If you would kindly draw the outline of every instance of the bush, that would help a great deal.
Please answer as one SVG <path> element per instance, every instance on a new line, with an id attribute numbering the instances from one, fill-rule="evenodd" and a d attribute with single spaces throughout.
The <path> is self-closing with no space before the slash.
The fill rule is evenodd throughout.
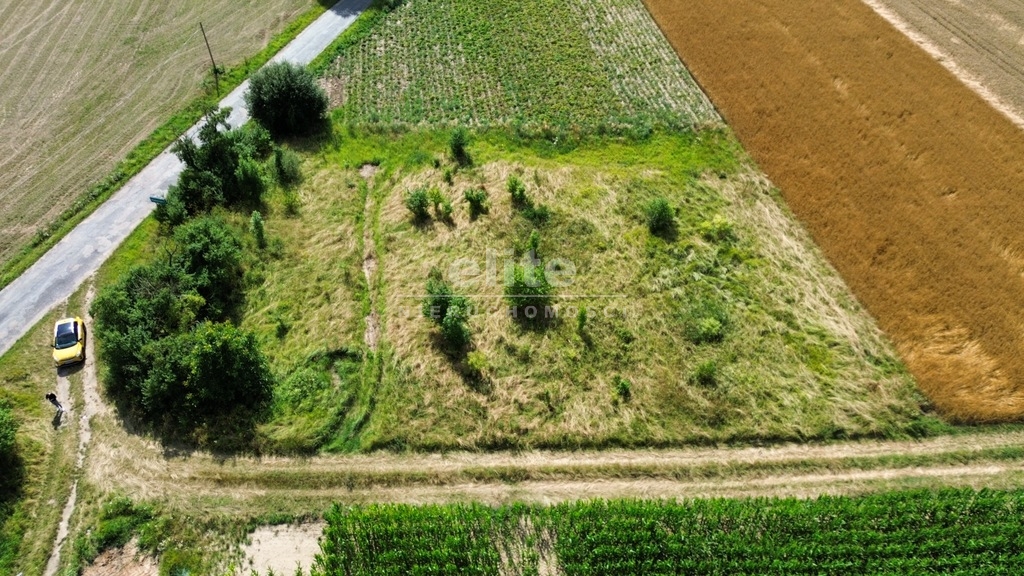
<path id="1" fill-rule="evenodd" d="M 434 210 L 435 215 L 439 220 L 446 221 L 450 221 L 453 211 L 453 207 L 449 199 L 436 187 L 431 187 L 427 193 L 427 197 Z"/>
<path id="2" fill-rule="evenodd" d="M 506 188 L 510 195 L 513 207 L 520 209 L 528 208 L 532 208 L 532 203 L 527 195 L 525 184 L 516 175 L 510 175 L 507 180 L 506 184 Z"/>
<path id="3" fill-rule="evenodd" d="M 267 65 L 253 75 L 245 99 L 251 116 L 270 131 L 276 137 L 308 134 L 321 125 L 328 107 L 328 97 L 317 84 L 315 77 L 302 66 L 286 62 L 279 62 Z"/>
<path id="4" fill-rule="evenodd" d="M 466 346 L 470 342 L 471 334 L 468 325 L 469 309 L 462 298 L 458 301 L 449 303 L 445 315 L 441 324 L 441 334 L 447 344 L 453 348 L 460 349 Z"/>
<path id="5" fill-rule="evenodd" d="M 251 158 L 242 156 L 239 160 L 234 174 L 238 193 L 235 201 L 249 203 L 250 205 L 258 203 L 266 189 L 266 184 L 263 177 L 261 168 L 259 163 Z"/>
<path id="6" fill-rule="evenodd" d="M 417 221 L 421 221 L 429 219 L 430 200 L 427 192 L 422 187 L 407 193 L 404 200 L 405 205 Z"/>
<path id="7" fill-rule="evenodd" d="M 703 297 L 692 304 L 685 317 L 685 335 L 692 343 L 699 344 L 719 342 L 724 339 L 728 323 L 728 316 L 723 307 L 709 298 Z"/>
<path id="8" fill-rule="evenodd" d="M 467 130 L 462 127 L 458 127 L 452 133 L 449 139 L 449 147 L 452 159 L 461 166 L 467 166 L 473 163 L 467 149 L 469 141 L 469 136 Z"/>
<path id="9" fill-rule="evenodd" d="M 166 208 L 156 214 L 160 221 L 174 225 L 180 224 L 184 219 L 180 213 L 191 215 L 203 213 L 218 205 L 229 205 L 241 202 L 255 203 L 259 201 L 265 188 L 260 166 L 256 159 L 266 154 L 270 149 L 261 136 L 262 131 L 251 129 L 231 129 L 227 121 L 228 109 L 219 109 L 209 113 L 204 123 L 198 131 L 198 143 L 190 138 L 182 136 L 171 149 L 185 165 L 176 184 L 168 189 Z"/>
<path id="10" fill-rule="evenodd" d="M 540 237 L 539 233 L 536 229 L 531 232 L 529 237 L 528 244 L 529 251 L 533 258 L 539 258 L 539 251 Z"/>
<path id="11" fill-rule="evenodd" d="M 148 420 L 173 436 L 190 440 L 202 445 L 218 444 L 218 438 L 236 436 L 239 428 L 248 428 L 271 399 L 272 381 L 268 365 L 253 334 L 243 332 L 230 324 L 204 322 L 190 332 L 181 333 L 161 340 L 150 347 L 150 366 L 142 385 L 142 409 Z"/>
<path id="12" fill-rule="evenodd" d="M 512 267 L 510 277 L 506 278 L 505 287 L 505 298 L 513 308 L 512 314 L 516 318 L 528 320 L 541 317 L 545 306 L 550 305 L 552 289 L 545 276 L 542 262 L 524 264 L 516 264 Z M 527 308 L 532 308 L 535 317 L 529 312 Z"/>
<path id="13" fill-rule="evenodd" d="M 715 360 L 707 360 L 698 365 L 691 378 L 694 383 L 707 387 L 713 387 L 717 386 L 718 368 Z"/>
<path id="14" fill-rule="evenodd" d="M 301 168 L 301 159 L 296 153 L 288 149 L 282 148 L 276 148 L 274 152 L 274 164 L 276 177 L 279 184 L 284 187 L 291 187 L 300 183 L 302 179 Z"/>
<path id="15" fill-rule="evenodd" d="M 665 198 L 659 197 L 650 202 L 646 207 L 645 212 L 647 225 L 650 232 L 656 235 L 662 235 L 670 233 L 673 229 L 674 225 L 674 211 L 668 202 Z"/>
<path id="16" fill-rule="evenodd" d="M 258 248 L 262 250 L 266 247 L 266 242 L 264 222 L 259 211 L 253 211 L 250 220 L 250 229 L 255 239 Z"/>
<path id="17" fill-rule="evenodd" d="M 442 278 L 439 271 L 433 269 L 428 277 L 426 288 L 427 295 L 422 306 L 422 314 L 440 326 L 447 316 L 449 307 L 454 304 L 468 310 L 468 303 L 464 297 L 455 295 L 451 288 Z"/>
<path id="18" fill-rule="evenodd" d="M 482 214 L 485 214 L 489 211 L 488 196 L 486 189 L 482 187 L 466 190 L 464 194 L 464 198 L 469 205 L 470 216 L 472 220 Z"/>
<path id="19" fill-rule="evenodd" d="M 532 206 L 527 208 L 524 212 L 524 216 L 536 226 L 542 226 L 548 223 L 551 215 L 549 208 L 545 205 L 541 204 L 534 207 Z"/>
<path id="20" fill-rule="evenodd" d="M 241 245 L 227 226 L 219 219 L 207 216 L 189 221 L 175 230 L 174 238 L 179 251 L 178 260 L 184 272 L 192 278 L 191 285 L 206 302 L 205 312 L 207 317 L 213 319 L 224 319 L 241 299 L 243 272 L 241 264 Z"/>
<path id="21" fill-rule="evenodd" d="M 613 384 L 618 397 L 622 400 L 628 402 L 631 398 L 631 383 L 627 380 L 617 374 L 613 379 Z"/>
<path id="22" fill-rule="evenodd" d="M 727 242 L 735 239 L 735 235 L 732 223 L 727 219 L 720 215 L 715 215 L 712 219 L 701 223 L 698 227 L 699 232 L 704 239 L 713 242 Z"/>
<path id="23" fill-rule="evenodd" d="M 0 462 L 8 462 L 15 455 L 16 447 L 16 436 L 18 425 L 10 408 L 5 402 L 0 402 Z"/>

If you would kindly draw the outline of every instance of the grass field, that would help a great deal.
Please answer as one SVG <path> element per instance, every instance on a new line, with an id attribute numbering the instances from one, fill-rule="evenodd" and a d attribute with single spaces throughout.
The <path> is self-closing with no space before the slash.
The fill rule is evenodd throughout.
<path id="1" fill-rule="evenodd" d="M 1020 328 L 1024 310 L 1024 287 L 1019 280 L 1024 239 L 1020 225 L 1020 158 L 1024 153 L 1024 133 L 863 3 L 853 0 L 830 3 L 767 1 L 696 2 L 683 9 L 677 2 L 647 1 L 671 41 L 765 173 L 779 186 L 789 204 L 859 299 L 892 339 L 924 392 L 946 417 L 969 422 L 1011 421 L 1024 417 L 1024 336 Z M 838 31 L 840 36 L 820 34 L 823 28 Z"/>
<path id="2" fill-rule="evenodd" d="M 780 204 L 770 185 L 752 171 L 727 131 L 657 135 L 638 143 L 598 140 L 561 154 L 511 141 L 501 133 L 481 136 L 470 148 L 476 165 L 461 169 L 446 158 L 446 132 L 419 132 L 402 137 L 350 136 L 306 159 L 307 180 L 296 190 L 302 208 L 287 216 L 281 196 L 271 200 L 265 217 L 272 248 L 250 266 L 244 327 L 256 331 L 278 377 L 277 413 L 262 429 L 268 450 L 476 449 L 677 446 L 689 443 L 818 439 L 913 434 L 920 414 L 915 388 L 888 344 Z M 502 282 L 489 282 L 484 273 L 520 256 L 533 229 L 539 232 L 542 257 L 567 261 L 577 270 L 571 287 L 560 289 L 553 301 L 561 316 L 541 325 L 510 319 L 502 297 Z M 475 263 L 479 275 L 459 290 L 474 302 L 471 349 L 460 354 L 446 350 L 420 309 L 428 272 L 435 267 L 447 274 L 459 263 Z M 417 187 L 437 188 L 454 206 L 452 220 L 416 224 L 403 204 L 403 195 Z M 550 219 L 540 225 L 513 208 L 504 186 L 512 173 L 521 177 L 533 202 L 547 207 Z M 676 208 L 676 226 L 670 239 L 652 235 L 644 223 L 644 206 L 659 196 Z M 482 187 L 491 195 L 489 212 L 472 219 L 462 195 Z M 690 334 L 694 325 L 721 312 L 722 337 L 705 341 Z M 365 316 L 380 318 L 377 347 L 367 346 Z M 236 215 L 236 224 L 244 236 L 247 215 Z M 588 317 L 581 330 L 577 311 L 586 308 Z M 371 254 L 375 273 L 363 272 Z M 371 177 L 364 170 L 369 163 L 377 164 Z M 468 352 L 481 364 L 472 369 Z"/>
<path id="3" fill-rule="evenodd" d="M 198 24 L 204 23 L 218 67 L 240 67 L 246 57 L 255 54 L 300 14 L 320 5 L 310 0 L 273 0 L 269 2 L 220 2 L 127 0 L 99 5 L 83 1 L 38 3 L 16 0 L 0 5 L 0 168 L 0 270 L 42 233 L 54 232 L 61 216 L 96 185 L 107 178 L 133 148 L 191 101 L 213 89 L 209 58 Z"/>
<path id="4" fill-rule="evenodd" d="M 666 44 L 641 3 L 636 0 L 603 0 L 596 2 L 540 0 L 526 3 L 506 4 L 475 0 L 466 2 L 424 1 L 404 3 L 369 36 L 342 51 L 326 75 L 337 117 L 344 123 L 371 125 L 391 129 L 425 125 L 510 126 L 526 134 L 554 136 L 600 132 L 648 132 L 652 127 L 671 128 L 719 123 L 718 115 Z"/>

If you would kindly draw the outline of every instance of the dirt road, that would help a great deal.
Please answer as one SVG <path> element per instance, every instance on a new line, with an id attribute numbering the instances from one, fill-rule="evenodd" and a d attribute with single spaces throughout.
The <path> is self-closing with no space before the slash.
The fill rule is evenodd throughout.
<path id="1" fill-rule="evenodd" d="M 16 280 L 0 291 L 0 356 L 4 353 L 52 308 L 75 291 L 85 279 L 92 275 L 113 251 L 152 210 L 151 196 L 164 196 L 168 187 L 175 182 L 183 167 L 180 161 L 167 149 L 64 238 Z M 323 50 L 369 6 L 371 0 L 341 0 L 306 29 L 276 55 L 272 61 L 288 61 L 305 65 Z M 248 87 L 247 81 L 230 93 L 219 105 L 233 109 L 229 119 L 232 126 L 239 126 L 249 119 L 244 103 L 244 95 Z M 198 129 L 198 124 L 189 131 L 190 136 Z"/>

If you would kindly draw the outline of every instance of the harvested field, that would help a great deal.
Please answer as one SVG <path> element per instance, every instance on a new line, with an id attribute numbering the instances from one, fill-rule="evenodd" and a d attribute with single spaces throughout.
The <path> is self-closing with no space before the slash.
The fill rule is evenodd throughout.
<path id="1" fill-rule="evenodd" d="M 201 94 L 203 82 L 210 74 L 210 59 L 198 25 L 203 22 L 218 66 L 232 67 L 262 48 L 295 17 L 315 5 L 311 0 L 283 0 L 232 2 L 125 0 L 101 3 L 77 0 L 63 2 L 14 0 L 0 4 L 0 242 L 0 264 L 6 262 L 96 183 L 108 175 L 128 152 L 185 104 Z"/>
<path id="2" fill-rule="evenodd" d="M 1020 191 L 1024 182 L 1024 134 L 915 44 L 860 1 L 762 0 L 646 0 L 646 5 L 684 61 L 765 172 L 781 189 L 785 198 L 853 290 L 894 341 L 922 389 L 942 413 L 953 420 L 981 422 L 1019 419 L 1024 413 L 1024 234 Z"/>
<path id="3" fill-rule="evenodd" d="M 959 0 L 954 2 L 943 0 L 865 0 L 865 2 L 937 59 L 992 104 L 1003 111 L 1019 126 L 1024 128 L 1024 17 L 1024 5 L 1015 0 Z"/>

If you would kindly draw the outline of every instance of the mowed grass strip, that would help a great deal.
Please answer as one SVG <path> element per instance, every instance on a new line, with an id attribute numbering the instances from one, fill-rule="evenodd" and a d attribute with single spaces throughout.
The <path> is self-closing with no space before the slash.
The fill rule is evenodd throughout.
<path id="1" fill-rule="evenodd" d="M 719 123 L 716 112 L 671 51 L 638 0 L 603 0 L 596 2 L 542 0 L 512 4 L 476 0 L 459 2 L 441 1 L 408 2 L 383 19 L 380 26 L 360 41 L 339 51 L 337 60 L 327 69 L 327 82 L 341 122 L 389 128 L 434 125 L 512 126 L 525 133 L 551 136 L 608 131 L 647 133 L 652 127 L 675 128 Z"/>
<path id="2" fill-rule="evenodd" d="M 21 258 L 39 257 L 23 251 L 40 234 L 59 232 L 58 218 L 103 182 L 123 178 L 113 170 L 141 142 L 187 104 L 204 95 L 204 89 L 214 98 L 210 60 L 198 23 L 203 22 L 218 65 L 226 70 L 239 67 L 247 56 L 255 55 L 296 17 L 313 9 L 323 11 L 323 5 L 309 0 L 280 0 L 240 6 L 236 3 L 176 0 L 169 3 L 140 0 L 99 5 L 83 1 L 39 3 L 16 0 L 0 8 L 0 107 L 0 265 L 22 252 Z M 152 154 L 161 151 L 179 132 L 168 135 Z"/>
<path id="3" fill-rule="evenodd" d="M 1022 230 L 1020 157 L 1024 156 L 1024 134 L 863 3 L 852 0 L 825 3 L 739 0 L 680 3 L 646 0 L 658 23 L 765 173 L 780 187 L 787 201 L 860 300 L 894 342 L 928 398 L 947 418 L 969 422 L 1016 421 L 1024 416 L 1024 283 L 1024 234 Z"/>

